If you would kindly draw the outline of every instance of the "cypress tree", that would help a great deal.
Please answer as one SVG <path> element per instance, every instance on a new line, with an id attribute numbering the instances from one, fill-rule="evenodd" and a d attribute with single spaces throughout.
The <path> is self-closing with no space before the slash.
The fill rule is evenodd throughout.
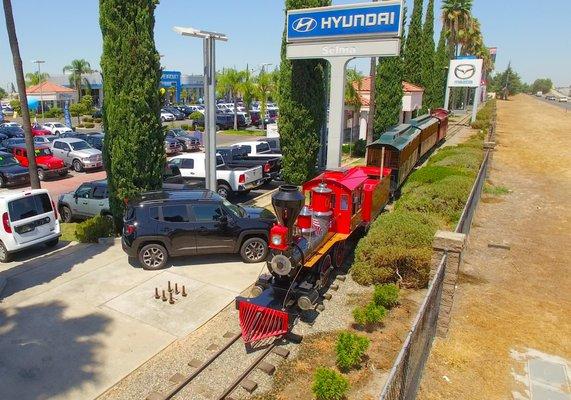
<path id="1" fill-rule="evenodd" d="M 425 112 L 429 109 L 436 108 L 435 89 L 434 68 L 435 64 L 434 33 L 434 0 L 429 0 L 425 22 L 423 28 L 422 40 L 421 69 L 421 84 L 425 89 L 423 99 L 423 104 L 422 111 Z"/>
<path id="2" fill-rule="evenodd" d="M 414 4 L 404 52 L 404 80 L 414 84 L 422 85 L 421 66 L 419 62 L 422 53 L 423 47 L 422 16 L 423 8 L 423 0 L 414 0 Z"/>
<path id="3" fill-rule="evenodd" d="M 437 108 L 440 107 L 444 107 L 446 85 L 449 63 L 449 58 L 447 50 L 444 28 L 441 32 L 436 52 L 434 56 L 434 69 L 433 80 L 434 100 L 433 107 Z"/>
<path id="4" fill-rule="evenodd" d="M 154 12 L 157 0 L 100 0 L 100 24 L 103 40 L 103 50 L 101 61 L 104 94 L 103 119 L 106 133 L 104 151 L 104 157 L 110 194 L 110 206 L 116 221 L 120 224 L 125 198 L 130 198 L 143 191 L 161 188 L 162 176 L 165 161 L 164 144 L 164 135 L 159 117 L 160 113 L 160 103 L 159 86 L 161 74 L 159 55 L 155 47 L 154 36 Z"/>
<path id="5" fill-rule="evenodd" d="M 403 31 L 401 45 L 401 55 L 396 57 L 379 58 L 375 78 L 375 106 L 374 110 L 373 137 L 374 140 L 378 139 L 380 135 L 390 127 L 398 124 L 400 120 L 400 115 L 402 108 L 402 99 L 404 94 L 402 85 L 404 64 L 403 55 L 403 50 L 405 38 L 404 29 L 407 11 L 403 6 L 402 21 Z"/>
<path id="6" fill-rule="evenodd" d="M 326 90 L 325 77 L 327 66 L 325 60 L 287 60 L 286 55 L 286 31 L 284 30 L 282 44 L 278 96 L 280 111 L 280 117 L 278 121 L 280 136 L 280 143 L 283 155 L 282 162 L 283 175 L 286 181 L 295 184 L 300 184 L 313 176 L 320 144 L 320 131 L 326 120 L 325 109 Z M 330 0 L 285 0 L 286 10 L 326 6 L 331 4 Z"/>
<path id="7" fill-rule="evenodd" d="M 403 65 L 403 60 L 399 57 L 388 57 L 386 58 L 381 58 L 377 66 L 375 90 L 376 94 L 375 100 L 376 104 L 374 122 L 374 139 L 376 140 L 385 131 L 390 127 L 398 124 L 402 107 L 403 89 L 402 85 Z"/>

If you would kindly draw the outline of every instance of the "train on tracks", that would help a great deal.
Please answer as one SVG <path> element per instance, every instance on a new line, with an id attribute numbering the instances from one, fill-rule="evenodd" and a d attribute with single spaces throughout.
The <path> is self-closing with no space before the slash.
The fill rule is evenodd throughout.
<path id="1" fill-rule="evenodd" d="M 333 272 L 342 266 L 347 250 L 347 241 L 353 233 L 374 221 L 389 201 L 398 191 L 417 163 L 445 139 L 448 123 L 448 112 L 442 109 L 436 109 L 429 115 L 423 115 L 387 131 L 367 147 L 367 165 L 326 171 L 302 185 L 301 192 L 297 186 L 282 185 L 272 197 L 272 203 L 278 222 L 270 229 L 269 242 L 270 253 L 267 260 L 268 273 L 261 274 L 252 290 L 252 297 L 237 297 L 236 302 L 243 341 L 249 344 L 273 337 L 283 336 L 289 332 L 296 317 L 302 311 L 314 309 L 327 287 Z"/>

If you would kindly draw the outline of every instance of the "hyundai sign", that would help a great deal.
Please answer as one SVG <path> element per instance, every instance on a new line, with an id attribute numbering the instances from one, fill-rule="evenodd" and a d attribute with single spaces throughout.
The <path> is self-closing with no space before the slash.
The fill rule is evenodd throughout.
<path id="1" fill-rule="evenodd" d="M 365 3 L 307 9 L 291 10 L 287 12 L 287 43 L 307 41 L 321 41 L 344 39 L 353 40 L 360 38 L 400 37 L 402 5 L 400 1 L 391 1 L 387 2 Z"/>

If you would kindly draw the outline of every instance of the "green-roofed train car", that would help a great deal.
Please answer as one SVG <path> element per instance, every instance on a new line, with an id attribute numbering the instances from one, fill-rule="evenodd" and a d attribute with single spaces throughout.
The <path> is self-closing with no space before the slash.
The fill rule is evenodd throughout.
<path id="1" fill-rule="evenodd" d="M 382 150 L 384 147 L 384 168 L 391 168 L 391 194 L 394 194 L 402 184 L 414 167 L 419 159 L 419 152 L 421 136 L 421 130 L 417 127 L 407 124 L 402 124 L 388 130 L 376 141 L 367 146 L 367 165 L 381 167 Z"/>
<path id="2" fill-rule="evenodd" d="M 439 120 L 437 117 L 426 114 L 425 115 L 419 116 L 409 121 L 409 124 L 417 128 L 421 131 L 420 139 L 419 158 L 421 158 L 427 154 L 438 142 L 439 126 Z"/>

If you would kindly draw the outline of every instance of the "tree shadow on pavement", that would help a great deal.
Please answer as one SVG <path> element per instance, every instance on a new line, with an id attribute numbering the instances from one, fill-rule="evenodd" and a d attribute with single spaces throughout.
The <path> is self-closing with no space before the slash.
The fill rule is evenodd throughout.
<path id="1" fill-rule="evenodd" d="M 97 355 L 102 345 L 98 337 L 106 332 L 111 319 L 103 315 L 94 314 L 75 317 L 66 314 L 66 306 L 58 301 L 54 301 L 35 305 L 0 310 L 0 376 L 1 398 L 25 400 L 45 399 L 60 396 L 68 398 L 78 398 L 82 396 L 69 391 L 80 389 L 83 384 L 97 382 L 102 367 Z"/>
<path id="2" fill-rule="evenodd" d="M 7 280 L 6 286 L 0 294 L 0 301 L 16 293 L 26 290 L 30 288 L 48 283 L 70 271 L 73 267 L 86 261 L 100 254 L 109 248 L 111 244 L 76 244 L 78 245 L 69 246 L 56 252 L 51 252 L 43 256 L 24 261 L 0 272 L 0 277 Z"/>

